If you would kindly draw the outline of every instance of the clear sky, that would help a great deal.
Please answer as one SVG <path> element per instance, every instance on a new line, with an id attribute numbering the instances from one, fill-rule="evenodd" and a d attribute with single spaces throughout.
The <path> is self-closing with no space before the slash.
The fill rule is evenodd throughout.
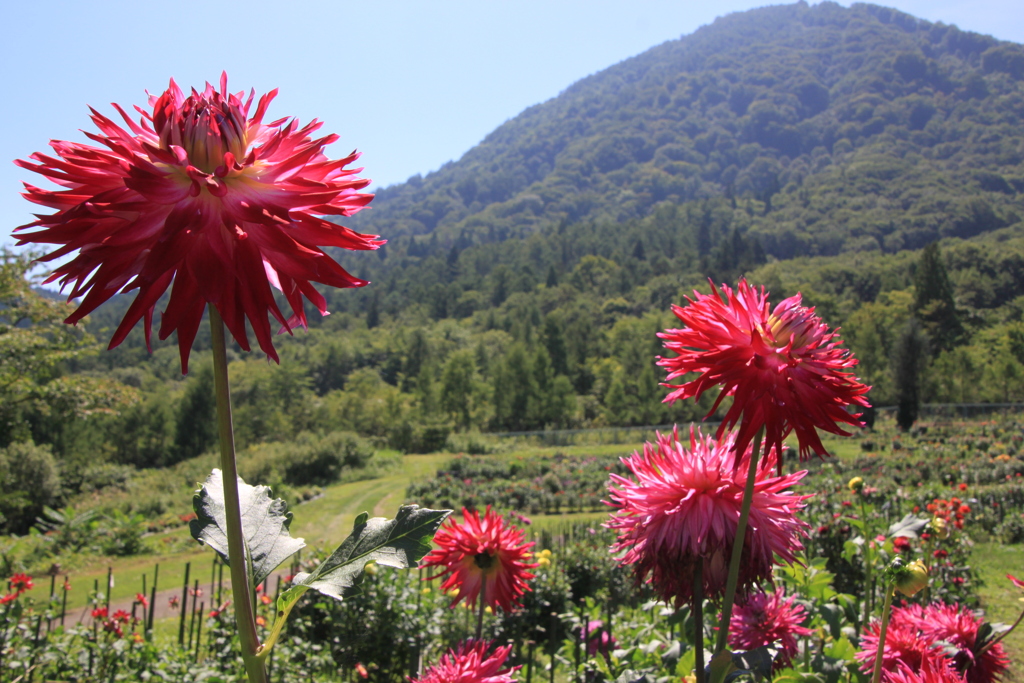
<path id="1" fill-rule="evenodd" d="M 145 90 L 160 93 L 171 76 L 184 88 L 215 81 L 226 69 L 232 91 L 255 89 L 258 95 L 277 86 L 281 92 L 269 111 L 272 118 L 294 115 L 304 122 L 315 117 L 326 122 L 322 132 L 337 132 L 342 138 L 327 151 L 334 158 L 358 147 L 366 173 L 378 188 L 429 172 L 460 156 L 501 123 L 534 104 L 550 99 L 579 79 L 668 40 L 679 38 L 727 13 L 765 5 L 757 0 L 723 0 L 713 3 L 684 0 L 516 0 L 381 0 L 359 3 L 342 0 L 128 2 L 109 0 L 9 0 L 0 7 L 0 171 L 0 244 L 10 244 L 10 229 L 30 221 L 34 206 L 20 197 L 21 180 L 42 181 L 10 162 L 47 148 L 50 138 L 84 141 L 80 129 L 93 131 L 86 105 L 113 116 L 109 102 L 145 105 Z M 917 17 L 1024 43 L 1024 17 L 1019 0 L 898 0 L 890 4 Z"/>

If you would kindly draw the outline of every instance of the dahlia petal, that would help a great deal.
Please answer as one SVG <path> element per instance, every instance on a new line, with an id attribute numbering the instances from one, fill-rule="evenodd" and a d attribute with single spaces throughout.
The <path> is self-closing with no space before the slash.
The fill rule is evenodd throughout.
<path id="1" fill-rule="evenodd" d="M 153 307 L 170 285 L 174 274 L 169 271 L 154 282 L 141 287 L 142 291 L 133 301 L 110 341 L 107 349 L 112 349 L 119 345 L 127 336 L 131 330 L 139 320 L 145 317 L 146 321 L 144 325 L 147 347 L 150 348 L 151 326 Z"/>

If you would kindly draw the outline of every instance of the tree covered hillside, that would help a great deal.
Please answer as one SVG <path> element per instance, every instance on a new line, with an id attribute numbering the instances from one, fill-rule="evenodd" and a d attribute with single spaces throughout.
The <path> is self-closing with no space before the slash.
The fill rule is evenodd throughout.
<path id="1" fill-rule="evenodd" d="M 551 101 L 532 107 L 503 125 L 463 157 L 436 172 L 381 191 L 372 207 L 352 221 L 353 228 L 389 237 L 388 257 L 416 250 L 409 237 L 435 233 L 448 247 L 457 240 L 494 241 L 528 233 L 547 223 L 636 219 L 659 206 L 722 196 L 753 208 L 746 229 L 758 237 L 767 253 L 778 258 L 869 250 L 917 249 L 941 236 L 967 237 L 1017 221 L 1024 189 L 1024 52 L 1019 46 L 872 5 L 841 6 L 827 2 L 769 7 L 727 16 L 679 40 L 669 42 L 576 83 Z"/>
<path id="2" fill-rule="evenodd" d="M 335 254 L 368 288 L 326 291 L 331 317 L 311 316 L 311 330 L 280 341 L 281 365 L 235 347 L 229 350 L 235 426 L 245 477 L 297 490 L 364 475 L 374 446 L 419 453 L 437 450 L 484 452 L 496 447 L 486 432 L 661 424 L 702 418 L 712 403 L 665 405 L 658 332 L 677 323 L 669 308 L 712 280 L 732 284 L 741 276 L 768 287 L 773 304 L 800 291 L 857 355 L 871 403 L 1024 401 L 1024 53 L 1023 48 L 870 5 L 777 6 L 734 15 L 589 78 L 509 121 L 458 162 L 380 193 L 373 205 L 345 224 L 390 240 L 380 251 Z M 23 531 L 45 506 L 81 499 L 100 489 L 131 489 L 140 469 L 159 467 L 192 476 L 190 467 L 216 446 L 206 325 L 200 327 L 191 375 L 183 379 L 174 340 L 154 341 L 152 354 L 138 328 L 114 351 L 103 350 L 134 296 L 121 294 L 89 315 L 82 332 L 66 336 L 56 324 L 63 308 L 34 300 L 23 280 L 25 261 L 4 253 L 0 266 L 0 374 L 11 379 L 0 388 L 0 477 L 12 494 L 0 497 L 0 527 Z M 169 498 L 124 503 L 148 514 L 168 511 Z M 47 311 L 29 321 L 15 311 Z"/>

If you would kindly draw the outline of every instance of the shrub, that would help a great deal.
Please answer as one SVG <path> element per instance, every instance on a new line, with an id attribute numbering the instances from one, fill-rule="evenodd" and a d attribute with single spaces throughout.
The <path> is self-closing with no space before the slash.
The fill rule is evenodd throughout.
<path id="1" fill-rule="evenodd" d="M 58 466 L 49 446 L 38 446 L 30 442 L 14 443 L 0 450 L 0 514 L 7 531 L 20 534 L 26 532 L 45 507 L 53 504 L 61 497 L 61 482 Z"/>

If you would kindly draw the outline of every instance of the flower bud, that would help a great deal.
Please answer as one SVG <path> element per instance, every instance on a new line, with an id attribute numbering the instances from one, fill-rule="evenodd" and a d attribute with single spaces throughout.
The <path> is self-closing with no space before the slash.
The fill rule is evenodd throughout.
<path id="1" fill-rule="evenodd" d="M 917 559 L 906 565 L 894 562 L 890 567 L 893 577 L 893 582 L 897 591 L 910 598 L 928 585 L 929 581 L 928 569 L 921 560 Z"/>
<path id="2" fill-rule="evenodd" d="M 939 539 L 946 539 L 949 535 L 949 529 L 947 520 L 941 517 L 936 516 L 929 522 L 928 527 Z"/>
<path id="3" fill-rule="evenodd" d="M 864 486 L 864 482 L 863 478 L 859 477 L 854 477 L 849 480 L 848 485 L 849 490 L 854 493 L 858 493 L 862 490 Z"/>

